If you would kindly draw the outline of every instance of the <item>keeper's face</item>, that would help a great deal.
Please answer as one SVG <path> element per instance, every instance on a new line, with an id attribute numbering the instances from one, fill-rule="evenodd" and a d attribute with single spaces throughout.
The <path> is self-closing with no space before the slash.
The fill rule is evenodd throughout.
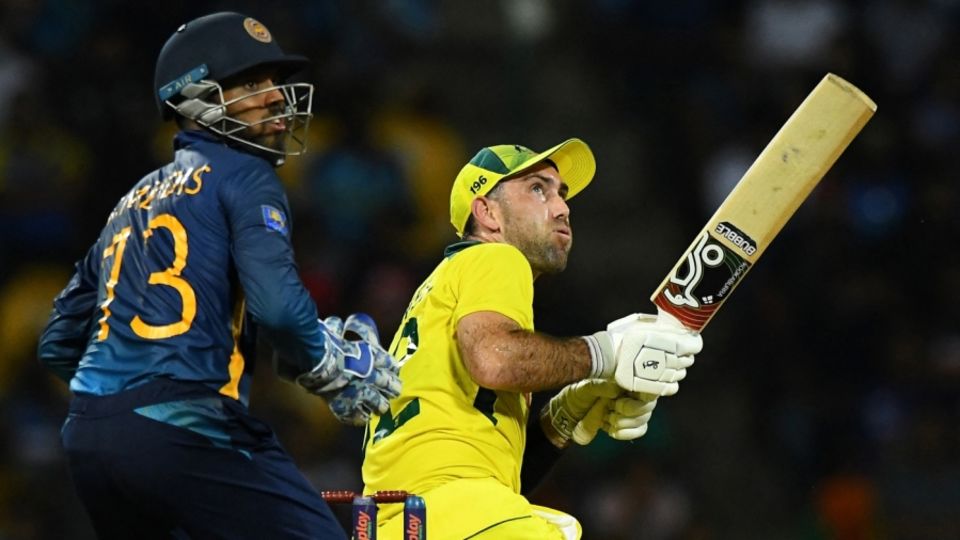
<path id="1" fill-rule="evenodd" d="M 226 111 L 228 116 L 250 125 L 237 135 L 254 143 L 282 152 L 286 141 L 287 122 L 282 116 L 287 105 L 285 97 L 276 84 L 276 72 L 259 70 L 244 74 L 224 82 L 223 99 L 228 105 Z M 273 121 L 265 121 L 272 117 Z"/>
<path id="2" fill-rule="evenodd" d="M 566 267 L 569 252 L 572 246 L 572 230 L 569 217 L 570 210 L 565 200 L 568 188 L 551 162 L 544 162 L 535 166 L 522 175 L 501 182 L 501 193 L 495 199 L 501 209 L 501 233 L 504 241 L 520 249 L 530 263 L 535 275 L 560 272 Z"/>

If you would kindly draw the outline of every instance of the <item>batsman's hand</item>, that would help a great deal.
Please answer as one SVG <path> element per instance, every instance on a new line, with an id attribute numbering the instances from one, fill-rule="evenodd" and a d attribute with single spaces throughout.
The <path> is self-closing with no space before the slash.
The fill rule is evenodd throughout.
<path id="1" fill-rule="evenodd" d="M 698 333 L 689 330 L 672 321 L 659 320 L 657 316 L 645 314 L 634 314 L 610 323 L 606 330 L 584 337 L 590 349 L 593 365 L 591 377 L 608 379 L 612 378 L 626 391 L 663 396 L 673 395 L 679 390 L 679 382 L 686 376 L 686 369 L 693 365 L 695 356 L 702 348 L 702 339 Z"/>
<path id="2" fill-rule="evenodd" d="M 599 403 L 608 403 L 622 393 L 622 389 L 613 381 L 601 379 L 585 379 L 565 386 L 541 409 L 540 418 L 541 426 L 548 439 L 558 448 L 565 448 L 578 429 L 583 430 L 579 427 L 588 414 L 593 412 Z M 592 435 L 596 434 L 595 428 Z M 605 410 L 605 406 L 599 410 Z"/>
<path id="3" fill-rule="evenodd" d="M 375 323 L 367 314 L 358 313 L 350 316 L 344 321 L 334 316 L 320 321 L 325 339 L 325 356 L 312 370 L 297 377 L 296 382 L 311 392 L 326 397 L 333 413 L 342 421 L 353 424 L 365 422 L 373 412 L 381 414 L 389 409 L 389 400 L 398 396 L 401 389 L 398 364 L 380 345 Z M 349 333 L 355 334 L 356 338 L 345 337 Z"/>
<path id="4" fill-rule="evenodd" d="M 610 437 L 617 440 L 635 440 L 646 434 L 649 421 L 656 406 L 658 397 L 654 395 L 630 392 L 622 394 L 615 399 L 599 399 L 585 416 L 575 427 L 572 434 L 572 439 L 580 445 L 589 444 L 595 437 L 599 430 L 607 432 Z"/>

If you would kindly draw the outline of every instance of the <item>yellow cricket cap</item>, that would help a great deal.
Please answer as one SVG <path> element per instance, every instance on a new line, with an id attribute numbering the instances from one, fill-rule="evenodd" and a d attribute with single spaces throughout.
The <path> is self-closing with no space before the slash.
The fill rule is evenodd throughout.
<path id="1" fill-rule="evenodd" d="M 472 201 L 477 197 L 485 195 L 503 179 L 516 175 L 545 160 L 549 160 L 555 164 L 562 180 L 568 187 L 567 200 L 571 198 L 585 188 L 592 180 L 596 170 L 596 163 L 592 152 L 588 145 L 578 138 L 571 138 L 541 153 L 519 145 L 500 145 L 483 148 L 461 169 L 454 182 L 450 197 L 450 211 L 451 221 L 458 235 L 463 236 L 465 226 L 471 213 Z"/>

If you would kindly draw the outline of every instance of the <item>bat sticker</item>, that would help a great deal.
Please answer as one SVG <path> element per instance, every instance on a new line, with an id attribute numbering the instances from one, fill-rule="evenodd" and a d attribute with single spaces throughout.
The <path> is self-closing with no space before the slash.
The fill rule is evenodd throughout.
<path id="1" fill-rule="evenodd" d="M 685 262 L 678 267 L 675 273 L 668 278 L 666 285 L 655 300 L 656 305 L 668 312 L 685 324 L 693 327 L 708 320 L 750 268 L 750 264 L 733 250 L 729 248 L 710 235 L 708 231 L 703 231 L 685 257 Z M 724 221 L 716 227 L 718 231 L 722 226 L 731 233 L 740 237 L 743 241 L 735 244 L 746 253 L 751 247 L 754 252 L 757 248 L 751 240 Z"/>

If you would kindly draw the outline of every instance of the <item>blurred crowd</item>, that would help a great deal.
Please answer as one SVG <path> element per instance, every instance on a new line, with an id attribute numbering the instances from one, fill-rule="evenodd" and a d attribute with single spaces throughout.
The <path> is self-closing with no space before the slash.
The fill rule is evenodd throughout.
<path id="1" fill-rule="evenodd" d="M 960 145 L 960 2 L 953 0 L 772 0 L 647 2 L 626 0 L 337 0 L 126 2 L 119 0 L 2 0 L 0 18 L 0 539 L 91 539 L 93 534 L 70 484 L 58 438 L 70 393 L 35 361 L 36 340 L 55 296 L 123 193 L 141 176 L 171 158 L 173 124 L 161 124 L 152 97 L 153 65 L 163 41 L 184 21 L 218 9 L 244 12 L 264 22 L 286 50 L 308 55 L 314 63 L 304 79 L 317 84 L 307 155 L 279 169 L 291 198 L 297 263 L 322 315 L 371 312 L 388 341 L 413 290 L 456 238 L 447 218 L 449 187 L 460 166 L 482 146 L 517 142 L 541 150 L 574 135 L 590 143 L 599 162 L 595 183 L 571 204 L 577 242 L 567 271 L 537 283 L 536 327 L 557 335 L 586 334 L 627 313 L 654 309 L 647 298 L 722 199 L 812 87 L 829 71 L 846 78 L 875 99 L 880 109 L 704 333 L 705 348 L 677 396 L 660 400 L 647 436 L 631 444 L 604 439 L 569 451 L 533 499 L 578 515 L 590 539 L 960 539 L 960 328 L 953 311 L 960 302 L 960 255 L 951 248 L 960 233 L 960 166 L 952 154 Z M 264 353 L 255 380 L 252 410 L 268 421 L 318 489 L 360 489 L 361 431 L 337 425 L 321 401 L 273 377 Z"/>

